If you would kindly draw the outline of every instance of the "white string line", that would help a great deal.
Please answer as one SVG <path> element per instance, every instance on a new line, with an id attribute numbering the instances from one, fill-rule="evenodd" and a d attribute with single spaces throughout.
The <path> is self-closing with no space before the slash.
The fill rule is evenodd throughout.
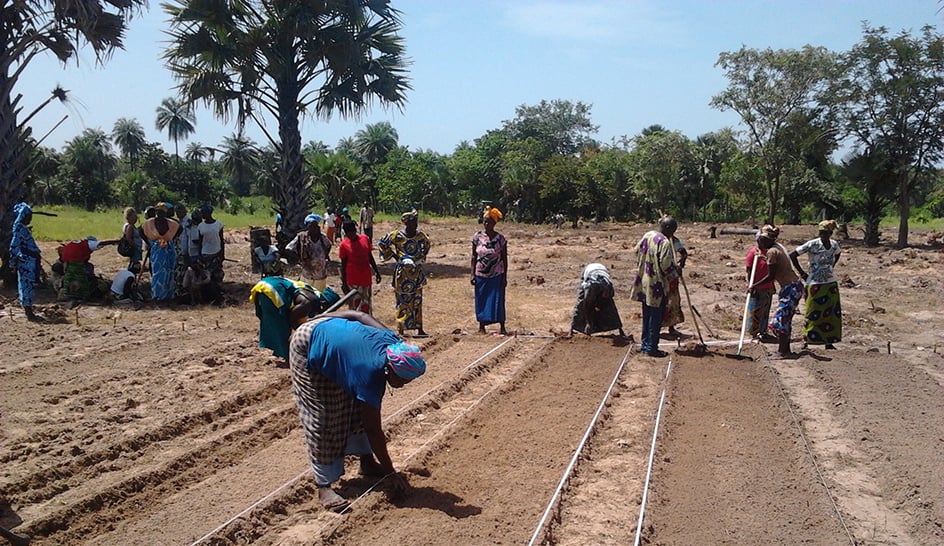
<path id="1" fill-rule="evenodd" d="M 490 395 L 504 385 L 503 383 L 497 383 L 447 423 L 442 426 L 439 431 L 411 453 L 403 458 L 403 463 L 409 462 L 423 451 L 438 438 L 448 432 L 454 424 L 464 417 L 486 399 Z M 363 500 L 366 496 L 377 488 L 389 475 L 387 475 L 369 488 L 348 504 L 350 505 L 339 513 L 343 514 L 352 509 L 355 504 Z M 321 533 L 333 525 L 336 528 L 342 522 L 338 521 L 336 522 L 329 522 L 322 526 L 315 529 L 316 532 Z M 492 349 L 474 362 L 481 361 L 484 357 L 493 352 L 501 346 Z M 471 367 L 470 363 L 463 371 Z M 501 344 L 505 345 L 509 340 Z"/>
<path id="2" fill-rule="evenodd" d="M 845 521 L 829 487 L 820 469 L 807 438 L 803 431 L 803 429 L 781 382 L 778 373 L 775 373 L 767 355 L 764 356 L 766 364 L 777 385 L 784 402 L 792 418 L 797 431 L 802 440 L 808 456 L 834 510 L 838 519 L 844 530 L 851 545 L 856 546 L 855 540 Z"/>
<path id="3" fill-rule="evenodd" d="M 584 435 L 577 447 L 556 488 L 529 542 L 529 546 L 535 545 L 539 535 L 545 526 L 550 515 L 562 493 L 565 486 L 575 468 L 580 457 L 604 410 L 612 392 L 622 372 L 632 353 L 633 346 L 631 344 L 614 375 L 612 380 L 588 426 Z"/>
<path id="4" fill-rule="evenodd" d="M 634 542 L 634 546 L 640 546 L 643 523 L 647 501 L 658 435 L 664 402 L 668 385 L 668 381 L 673 364 L 673 359 L 670 358 L 666 371 L 663 383 L 663 388 L 660 397 L 652 438 L 645 479 L 643 486 L 643 490 Z"/>
<path id="5" fill-rule="evenodd" d="M 274 490 L 231 517 L 219 526 L 192 543 L 191 546 L 196 546 L 204 542 L 212 536 L 226 528 L 238 519 L 242 517 L 279 492 L 299 481 L 311 471 L 309 467 Z M 419 396 L 396 412 L 386 417 L 382 422 L 387 423 L 395 416 L 416 404 L 431 393 L 445 385 L 447 381 L 443 382 Z M 461 373 L 466 371 L 502 347 L 515 339 L 513 336 L 509 338 L 479 357 L 460 371 Z M 376 488 L 383 480 L 382 478 L 356 499 L 350 503 L 349 507 L 340 513 L 348 511 L 358 501 Z M 432 441 L 431 439 L 403 461 L 409 460 L 424 447 Z M 474 403 L 472 407 L 478 404 L 482 399 L 493 391 L 494 387 Z M 447 427 L 456 421 L 458 417 L 450 422 Z M 465 414 L 464 411 L 459 417 Z"/>
<path id="6" fill-rule="evenodd" d="M 417 397 L 411 402 L 403 406 L 398 410 L 386 417 L 383 421 L 385 423 L 401 413 L 406 411 L 419 403 L 419 401 L 430 395 L 435 391 L 443 387 L 448 381 L 452 381 L 453 379 L 443 381 Z M 464 373 L 484 360 L 492 354 L 500 349 L 515 339 L 515 337 L 510 337 L 485 353 L 460 370 L 459 374 Z"/>

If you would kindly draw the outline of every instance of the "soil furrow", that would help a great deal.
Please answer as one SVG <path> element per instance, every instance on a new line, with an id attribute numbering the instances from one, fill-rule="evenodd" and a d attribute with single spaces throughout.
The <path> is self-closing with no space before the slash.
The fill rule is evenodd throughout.
<path id="1" fill-rule="evenodd" d="M 699 358 L 676 355 L 678 361 L 669 379 L 670 388 L 653 477 L 651 501 L 644 524 L 644 536 L 652 543 L 664 545 L 711 544 L 797 544 L 806 543 L 843 545 L 849 542 L 822 486 L 778 389 L 774 376 L 762 363 L 726 359 L 715 355 Z M 776 489 L 780 495 L 764 496 L 762 491 Z M 693 516 L 701 523 L 696 527 L 689 525 Z"/>
<path id="2" fill-rule="evenodd" d="M 608 402 L 605 412 L 563 493 L 557 514 L 547 530 L 542 543 L 560 545 L 625 545 L 633 542 L 659 396 L 664 379 L 666 363 L 637 355 L 626 365 Z"/>
<path id="3" fill-rule="evenodd" d="M 226 520 L 229 516 L 250 505 L 261 497 L 296 477 L 307 469 L 307 460 L 293 405 L 290 419 L 293 432 L 288 437 L 269 443 L 240 461 L 218 466 L 215 472 L 196 481 L 178 484 L 176 495 L 148 503 L 145 517 L 114 517 L 109 519 L 120 522 L 106 533 L 87 543 L 148 544 L 137 537 L 151 536 L 169 520 L 188 523 L 175 531 L 172 543 L 190 543 Z M 423 379 L 398 390 L 394 397 L 385 400 L 384 414 L 398 413 L 388 425 L 394 432 L 402 421 L 410 420 L 433 400 L 429 390 L 439 385 L 438 390 L 456 393 L 459 387 L 470 380 L 461 377 L 482 375 L 481 369 L 494 365 L 502 353 L 496 353 L 472 368 L 465 369 L 478 356 L 507 341 L 514 345 L 514 339 L 473 338 L 457 337 L 453 340 L 430 339 L 426 342 L 429 370 Z M 284 495 L 296 495 L 309 490 L 304 484 L 293 484 L 260 509 L 276 516 L 293 504 Z M 256 534 L 256 529 L 244 529 L 238 524 L 225 532 L 238 534 L 245 539 Z M 189 498 L 196 499 L 214 498 L 212 505 L 189 506 Z M 395 461 L 397 435 L 391 431 Z M 353 480 L 363 488 L 370 486 L 357 478 Z"/>
<path id="4" fill-rule="evenodd" d="M 521 544 L 527 542 L 627 349 L 603 338 L 558 341 L 529 360 L 524 369 L 467 415 L 416 464 L 424 471 L 411 476 L 412 490 L 403 498 L 390 503 L 380 503 L 371 510 L 358 509 L 325 541 L 329 544 L 364 543 L 377 535 L 392 543 L 415 544 L 449 544 L 473 542 L 479 544 Z M 428 523 L 422 527 L 409 524 L 417 516 Z M 576 353 L 582 355 L 581 362 L 574 362 L 571 357 Z"/>

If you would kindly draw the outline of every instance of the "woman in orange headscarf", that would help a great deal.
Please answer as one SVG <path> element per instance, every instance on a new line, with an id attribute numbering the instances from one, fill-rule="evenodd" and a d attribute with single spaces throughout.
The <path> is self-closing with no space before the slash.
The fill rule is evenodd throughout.
<path id="1" fill-rule="evenodd" d="M 471 282 L 475 288 L 475 311 L 480 333 L 485 333 L 485 325 L 498 323 L 502 336 L 507 334 L 505 326 L 506 315 L 505 308 L 505 294 L 507 283 L 507 239 L 494 228 L 503 216 L 500 210 L 494 207 L 488 207 L 483 213 L 482 223 L 484 229 L 475 233 L 472 239 L 471 270 Z"/>

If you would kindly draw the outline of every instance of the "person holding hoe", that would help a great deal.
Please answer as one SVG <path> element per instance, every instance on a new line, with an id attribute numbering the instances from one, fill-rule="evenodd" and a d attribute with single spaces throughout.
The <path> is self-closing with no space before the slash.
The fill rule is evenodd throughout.
<path id="1" fill-rule="evenodd" d="M 775 359 L 795 358 L 795 354 L 791 352 L 790 345 L 792 330 L 792 321 L 803 292 L 803 283 L 793 270 L 785 248 L 775 241 L 779 234 L 779 229 L 771 225 L 765 225 L 761 229 L 756 243 L 761 250 L 766 252 L 767 274 L 763 278 L 755 279 L 748 289 L 752 294 L 773 279 L 781 288 L 778 294 L 778 305 L 774 320 L 770 324 L 770 329 L 778 336 L 778 352 L 770 358 Z M 760 255 L 757 260 L 763 259 Z"/>
<path id="2" fill-rule="evenodd" d="M 673 236 L 678 228 L 677 220 L 667 216 L 660 220 L 659 229 L 648 231 L 636 245 L 635 252 L 637 259 L 637 272 L 633 287 L 633 299 L 641 302 L 643 319 L 641 345 L 641 351 L 649 356 L 664 358 L 668 353 L 658 348 L 659 334 L 668 299 L 669 284 L 674 280 L 679 278 L 679 271 L 674 257 Z"/>

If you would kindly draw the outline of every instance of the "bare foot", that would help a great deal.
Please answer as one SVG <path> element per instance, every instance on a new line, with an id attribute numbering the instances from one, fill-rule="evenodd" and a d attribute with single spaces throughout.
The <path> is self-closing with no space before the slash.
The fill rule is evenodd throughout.
<path id="1" fill-rule="evenodd" d="M 768 358 L 771 360 L 793 360 L 798 359 L 800 355 L 792 352 L 788 353 L 780 353 L 778 352 L 770 354 Z"/>
<path id="2" fill-rule="evenodd" d="M 336 513 L 341 513 L 348 509 L 350 505 L 350 503 L 333 490 L 329 485 L 324 487 L 318 487 L 319 500 L 325 509 L 329 510 Z"/>

